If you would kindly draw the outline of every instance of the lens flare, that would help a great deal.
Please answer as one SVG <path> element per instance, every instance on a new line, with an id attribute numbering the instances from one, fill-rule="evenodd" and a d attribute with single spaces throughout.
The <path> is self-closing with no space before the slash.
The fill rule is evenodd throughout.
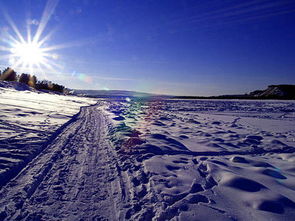
<path id="1" fill-rule="evenodd" d="M 83 74 L 78 74 L 78 79 L 87 83 L 91 83 L 92 82 L 92 78 L 90 76 Z"/>

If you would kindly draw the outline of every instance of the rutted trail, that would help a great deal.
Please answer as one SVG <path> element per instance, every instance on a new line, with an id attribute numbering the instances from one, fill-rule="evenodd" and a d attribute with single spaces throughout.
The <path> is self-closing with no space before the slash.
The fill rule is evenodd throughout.
<path id="1" fill-rule="evenodd" d="M 57 220 L 78 220 L 82 219 L 87 220 L 115 220 L 121 218 L 116 216 L 120 214 L 117 210 L 119 206 L 115 205 L 121 200 L 120 192 L 112 187 L 118 186 L 121 178 L 117 177 L 117 168 L 114 164 L 116 161 L 115 152 L 112 151 L 105 138 L 106 134 L 106 122 L 95 105 L 87 108 L 82 108 L 80 114 L 77 119 L 64 130 L 56 139 L 11 182 L 1 190 L 1 214 L 0 219 L 25 219 L 30 220 L 34 219 Z"/>

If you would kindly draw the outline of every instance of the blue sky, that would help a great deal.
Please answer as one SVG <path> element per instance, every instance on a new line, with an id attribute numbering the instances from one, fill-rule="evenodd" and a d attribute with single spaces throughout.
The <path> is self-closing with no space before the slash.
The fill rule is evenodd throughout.
<path id="1" fill-rule="evenodd" d="M 135 1 L 91 0 L 44 1 L 38 0 L 1 0 L 0 5 L 2 11 L 0 17 L 0 35 L 2 40 L 9 34 L 16 36 L 8 20 L 12 20 L 22 36 L 27 36 L 27 26 L 31 28 L 33 36 L 41 24 L 46 24 L 40 39 L 51 33 L 42 46 L 46 48 L 53 47 L 50 68 L 43 66 L 32 71 L 40 78 L 45 78 L 65 85 L 70 88 L 89 89 L 116 89 L 180 95 L 209 95 L 245 93 L 253 90 L 265 88 L 268 84 L 295 84 L 295 28 L 295 2 L 284 0 L 273 1 L 265 0 L 258 1 L 218 0 L 144 0 Z M 0 50 L 0 62 L 1 68 L 10 64 L 6 55 L 7 51 Z M 15 67 L 18 72 L 26 71 L 19 67 Z M 1 46 L 9 43 L 1 41 Z"/>

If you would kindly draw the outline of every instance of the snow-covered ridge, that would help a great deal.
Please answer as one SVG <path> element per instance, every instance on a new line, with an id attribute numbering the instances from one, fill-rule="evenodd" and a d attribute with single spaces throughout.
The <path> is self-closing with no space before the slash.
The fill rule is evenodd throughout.
<path id="1" fill-rule="evenodd" d="M 258 90 L 250 93 L 249 95 L 257 98 L 280 98 L 291 99 L 295 99 L 295 85 L 269 85 L 267 89 L 263 90 Z"/>
<path id="2" fill-rule="evenodd" d="M 37 91 L 33 88 L 28 86 L 28 85 L 21 83 L 13 81 L 1 81 L 0 79 L 0 88 L 9 88 L 14 89 L 20 91 L 26 91 L 24 90 L 33 91 Z"/>

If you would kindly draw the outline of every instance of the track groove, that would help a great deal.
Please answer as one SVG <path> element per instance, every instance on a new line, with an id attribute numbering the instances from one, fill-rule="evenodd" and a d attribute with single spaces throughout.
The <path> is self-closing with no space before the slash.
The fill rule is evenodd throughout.
<path id="1" fill-rule="evenodd" d="M 1 213 L 0 220 L 15 220 L 19 219 L 26 220 L 38 219 L 53 220 L 71 220 L 75 219 L 94 220 L 113 220 L 120 219 L 113 211 L 115 207 L 122 210 L 125 206 L 116 206 L 115 203 L 123 203 L 126 201 L 118 201 L 113 195 L 114 190 L 111 186 L 118 186 L 122 187 L 120 183 L 125 182 L 120 176 L 121 169 L 110 165 L 110 162 L 116 162 L 115 153 L 105 139 L 106 131 L 105 120 L 95 105 L 90 107 L 81 108 L 81 112 L 77 119 L 69 124 L 45 149 L 41 154 L 30 163 L 27 166 L 17 177 L 12 180 L 1 190 L 0 194 L 1 198 L 0 203 Z M 110 176 L 114 176 L 114 173 L 120 175 L 109 182 L 108 181 Z"/>

